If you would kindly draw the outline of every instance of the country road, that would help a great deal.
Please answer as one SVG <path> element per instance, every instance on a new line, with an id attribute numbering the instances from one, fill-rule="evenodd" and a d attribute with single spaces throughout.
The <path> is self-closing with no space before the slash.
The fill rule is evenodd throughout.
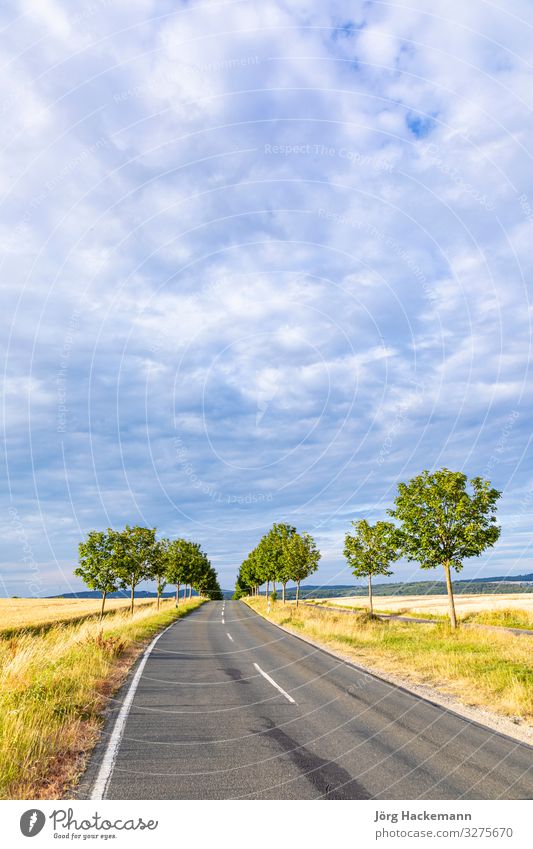
<path id="1" fill-rule="evenodd" d="M 171 626 L 160 637 L 147 658 L 136 665 L 113 705 L 101 742 L 96 747 L 78 792 L 78 798 L 143 799 L 522 799 L 533 797 L 531 748 L 475 724 L 392 685 L 370 676 L 266 622 L 241 602 L 209 602 Z M 134 695 L 130 685 L 134 677 L 138 682 Z"/>

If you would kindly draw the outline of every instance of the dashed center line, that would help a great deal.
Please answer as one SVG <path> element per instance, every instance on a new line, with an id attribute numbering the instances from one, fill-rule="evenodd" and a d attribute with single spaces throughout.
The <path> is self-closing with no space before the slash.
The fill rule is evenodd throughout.
<path id="1" fill-rule="evenodd" d="M 292 704 L 296 704 L 296 701 L 282 688 L 265 672 L 261 668 L 257 663 L 253 663 L 256 670 Z"/>
<path id="2" fill-rule="evenodd" d="M 227 636 L 230 640 L 231 641 L 233 642 L 234 641 L 232 636 L 227 632 Z"/>

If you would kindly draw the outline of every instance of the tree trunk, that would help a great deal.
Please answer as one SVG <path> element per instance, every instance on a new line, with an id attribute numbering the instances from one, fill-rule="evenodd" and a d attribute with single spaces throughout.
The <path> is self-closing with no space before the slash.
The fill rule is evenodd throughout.
<path id="1" fill-rule="evenodd" d="M 267 579 L 266 586 L 266 596 L 268 600 L 269 594 L 269 589 L 270 583 L 269 579 Z"/>
<path id="2" fill-rule="evenodd" d="M 134 608 L 135 586 L 133 582 L 131 585 L 131 598 L 130 609 L 131 615 L 133 615 L 134 609 Z"/>
<path id="3" fill-rule="evenodd" d="M 175 606 L 178 607 L 179 605 L 179 598 L 180 588 L 180 584 L 179 582 L 176 586 L 176 601 Z"/>
<path id="4" fill-rule="evenodd" d="M 189 585 L 188 599 L 190 600 L 192 597 L 192 584 Z"/>
<path id="5" fill-rule="evenodd" d="M 283 583 L 282 584 L 282 599 L 284 605 L 286 600 L 285 598 L 286 584 L 286 583 L 287 582 Z"/>
<path id="6" fill-rule="evenodd" d="M 297 581 L 296 596 L 296 607 L 300 606 L 299 605 L 300 584 L 300 580 Z"/>
<path id="7" fill-rule="evenodd" d="M 445 563 L 444 566 L 445 571 L 449 605 L 450 622 L 452 629 L 457 629 L 457 622 L 454 601 L 453 590 L 449 563 Z"/>
<path id="8" fill-rule="evenodd" d="M 100 621 L 103 619 L 105 603 L 106 599 L 107 592 L 103 590 L 102 595 L 102 602 L 100 616 Z"/>
<path id="9" fill-rule="evenodd" d="M 157 591 L 157 610 L 159 610 L 160 606 L 161 589 L 159 584 L 158 582 Z"/>
<path id="10" fill-rule="evenodd" d="M 373 614 L 373 602 L 372 589 L 371 576 L 369 573 L 368 578 L 368 590 L 369 608 L 369 612 L 372 617 Z"/>

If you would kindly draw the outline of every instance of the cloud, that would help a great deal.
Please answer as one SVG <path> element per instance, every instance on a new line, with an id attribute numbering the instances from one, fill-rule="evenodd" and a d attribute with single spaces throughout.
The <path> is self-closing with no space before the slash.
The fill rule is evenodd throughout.
<path id="1" fill-rule="evenodd" d="M 319 579 L 350 580 L 342 556 L 342 536 L 354 516 L 383 517 L 399 480 L 438 464 L 490 475 L 503 493 L 501 516 L 524 535 L 523 546 L 512 544 L 508 533 L 486 558 L 467 565 L 464 575 L 485 566 L 492 574 L 530 570 L 523 505 L 528 489 L 531 309 L 528 298 L 533 220 L 533 174 L 529 149 L 529 5 L 519 0 L 504 9 L 478 2 L 396 5 L 302 2 L 137 3 L 133 12 L 99 1 L 74 9 L 51 0 L 20 16 L 14 3 L 0 13 L 11 38 L 0 95 L 3 131 L 1 240 L 5 251 L 1 272 L 6 304 L 0 322 L 6 366 L 5 409 L 5 567 L 10 593 L 25 590 L 24 546 L 42 569 L 42 592 L 64 590 L 81 535 L 91 528 L 136 521 L 199 539 L 230 587 L 239 562 L 272 520 L 284 518 L 316 534 L 324 553 Z M 411 576 L 414 566 L 403 564 L 398 574 Z"/>

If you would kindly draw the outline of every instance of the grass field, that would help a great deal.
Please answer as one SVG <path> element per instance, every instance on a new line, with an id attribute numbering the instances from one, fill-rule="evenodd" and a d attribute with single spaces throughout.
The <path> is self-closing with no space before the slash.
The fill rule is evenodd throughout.
<path id="1" fill-rule="evenodd" d="M 272 605 L 268 619 L 304 635 L 378 672 L 397 674 L 408 682 L 430 685 L 452 696 L 464 704 L 483 707 L 501 715 L 515 717 L 533 725 L 533 655 L 531 638 L 485 629 L 462 629 L 452 632 L 447 622 L 438 622 L 434 625 L 370 619 L 365 610 L 359 615 L 349 616 L 321 607 L 317 609 L 305 606 L 284 605 L 279 601 Z M 254 598 L 246 601 L 254 609 L 266 616 L 266 600 Z"/>
<path id="2" fill-rule="evenodd" d="M 455 605 L 458 618 L 464 621 L 533 629 L 533 593 L 529 594 L 467 595 L 455 595 Z M 448 613 L 448 603 L 447 596 L 437 595 L 423 595 L 421 596 L 380 596 L 374 598 L 374 612 L 379 613 L 391 613 L 399 615 L 412 615 L 446 617 Z M 365 611 L 368 607 L 368 600 L 359 596 L 318 599 L 314 601 L 326 606 L 345 607 Z"/>
<path id="3" fill-rule="evenodd" d="M 116 690 L 141 647 L 160 629 L 201 604 L 202 600 L 194 599 L 175 608 L 173 601 L 163 601 L 159 613 L 152 604 L 139 604 L 133 616 L 121 609 L 99 621 L 95 616 L 82 621 L 53 625 L 43 633 L 21 632 L 13 636 L 0 638 L 0 798 L 35 799 L 64 798 L 82 769 L 88 753 L 96 741 L 102 721 L 102 713 L 108 699 Z M 63 617 L 63 606 L 56 606 L 57 614 Z"/>
<path id="4" fill-rule="evenodd" d="M 101 606 L 101 599 L 67 599 L 57 598 L 41 599 L 19 598 L 0 598 L 0 634 L 4 631 L 13 631 L 25 628 L 35 628 L 52 623 L 65 622 L 94 614 L 99 614 Z M 107 599 L 104 611 L 109 612 L 129 607 L 129 599 Z M 136 606 L 148 603 L 153 603 L 155 599 L 140 599 L 135 602 Z"/>

